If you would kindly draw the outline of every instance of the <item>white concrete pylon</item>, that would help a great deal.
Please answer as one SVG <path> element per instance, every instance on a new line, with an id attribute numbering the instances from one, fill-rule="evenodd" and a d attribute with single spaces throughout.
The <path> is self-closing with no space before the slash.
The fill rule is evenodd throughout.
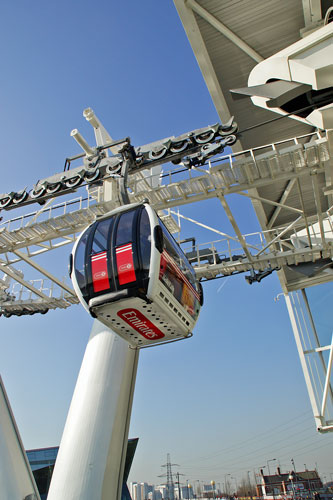
<path id="1" fill-rule="evenodd" d="M 95 320 L 87 346 L 76 385 L 59 450 L 47 500 L 119 500 L 121 494 L 123 474 L 128 438 L 128 433 L 139 351 L 130 348 L 126 342 L 101 323 Z"/>

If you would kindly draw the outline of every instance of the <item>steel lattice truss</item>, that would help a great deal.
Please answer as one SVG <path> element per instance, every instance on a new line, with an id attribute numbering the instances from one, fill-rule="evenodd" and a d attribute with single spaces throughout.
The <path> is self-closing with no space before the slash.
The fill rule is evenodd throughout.
<path id="1" fill-rule="evenodd" d="M 0 270 L 4 273 L 0 283 L 0 311 L 4 316 L 45 313 L 50 309 L 66 308 L 79 302 L 67 278 L 59 277 L 35 261 L 38 256 L 73 243 L 80 232 L 98 216 L 106 213 L 123 203 L 125 195 L 130 203 L 148 200 L 172 233 L 180 233 L 179 222 L 184 219 L 206 228 L 204 224 L 181 215 L 179 207 L 215 198 L 219 201 L 234 231 L 231 236 L 218 228 L 211 229 L 214 241 L 203 244 L 193 241 L 191 246 L 184 248 L 200 280 L 207 280 L 244 273 L 249 283 L 258 282 L 274 270 L 278 270 L 284 294 L 319 283 L 332 280 L 333 235 L 332 142 L 331 132 L 312 134 L 222 156 L 225 147 L 236 140 L 236 127 L 231 120 L 226 126 L 217 125 L 134 149 L 129 140 L 113 141 L 90 109 L 89 119 L 94 127 L 97 146 L 92 149 L 76 130 L 74 135 L 85 152 L 67 163 L 79 161 L 81 165 L 46 179 L 35 186 L 30 193 L 18 192 L 0 196 L 0 202 L 5 210 L 22 207 L 23 214 L 0 222 Z M 261 206 L 266 218 L 266 225 L 263 231 L 243 235 L 228 201 L 231 195 L 245 197 Z M 321 359 L 325 387 L 322 404 L 314 394 L 312 402 L 318 429 L 323 431 L 333 429 L 327 406 L 332 399 L 330 378 L 332 359 L 325 368 Z M 332 353 L 332 346 L 321 346 L 317 339 L 313 345 L 299 343 L 299 354 L 306 367 L 308 358 L 326 350 Z M 27 212 L 26 204 L 42 203 L 40 210 Z M 23 263 L 28 270 L 29 278 L 19 270 Z M 57 199 L 65 194 L 64 202 Z"/>
<path id="2" fill-rule="evenodd" d="M 160 169 L 156 170 L 156 158 L 159 154 L 158 164 L 162 164 L 164 143 L 153 143 L 154 162 L 150 170 L 146 168 L 135 169 L 128 171 L 128 190 L 130 203 L 146 200 L 160 213 L 171 232 L 176 233 L 180 229 L 172 216 L 172 208 L 202 201 L 211 198 L 219 199 L 235 231 L 235 235 L 228 235 L 216 229 L 217 239 L 208 245 L 195 244 L 187 253 L 200 279 L 210 279 L 242 272 L 250 272 L 249 280 L 260 280 L 261 276 L 287 265 L 291 266 L 333 257 L 330 239 L 332 228 L 331 206 L 324 212 L 311 213 L 296 207 L 304 205 L 301 190 L 296 204 L 294 197 L 291 204 L 287 196 L 293 186 L 310 179 L 313 185 L 312 194 L 315 206 L 321 207 L 320 196 L 329 158 L 327 138 L 314 134 L 242 152 L 213 158 L 198 165 L 190 159 L 169 163 L 161 179 Z M 71 286 L 36 263 L 34 257 L 74 242 L 78 234 L 99 215 L 106 213 L 119 205 L 116 182 L 120 176 L 113 173 L 114 169 L 107 169 L 108 165 L 119 162 L 118 156 L 104 157 L 105 165 L 102 180 L 74 184 L 84 166 L 68 170 L 63 192 L 58 187 L 54 193 L 47 192 L 47 184 L 55 189 L 55 176 L 34 188 L 32 192 L 43 191 L 46 195 L 41 209 L 2 222 L 0 228 L 0 268 L 5 276 L 1 283 L 1 312 L 6 315 L 68 307 L 78 301 Z M 226 197 L 231 194 L 245 196 L 272 207 L 271 229 L 253 234 L 241 234 Z M 282 200 L 264 199 L 250 193 L 264 187 L 274 190 L 281 182 L 290 186 Z M 17 199 L 8 208 L 18 208 L 32 202 L 31 194 L 23 196 L 21 191 L 21 202 L 18 203 L 19 194 L 2 195 L 0 202 L 5 205 L 7 195 Z M 27 281 L 16 268 L 22 260 L 36 271 L 36 281 Z M 65 194 L 86 186 L 86 194 L 58 203 L 55 195 Z M 272 222 L 284 213 L 288 214 L 288 223 L 272 227 Z M 172 142 L 179 150 L 184 147 L 182 142 L 192 134 L 185 134 Z M 115 189 L 112 201 L 104 201 L 105 191 Z M 85 156 L 91 164 L 94 151 L 90 146 Z M 211 157 L 212 143 L 208 142 L 201 150 L 209 151 Z M 96 156 L 107 149 L 97 144 Z M 207 130 L 199 129 L 203 139 L 207 139 Z M 66 189 L 69 178 L 74 179 L 70 183 L 72 189 Z M 9 286 L 10 279 L 16 283 L 15 288 Z M 170 159 L 165 157 L 164 164 Z M 209 130 L 214 134 L 214 127 Z"/>

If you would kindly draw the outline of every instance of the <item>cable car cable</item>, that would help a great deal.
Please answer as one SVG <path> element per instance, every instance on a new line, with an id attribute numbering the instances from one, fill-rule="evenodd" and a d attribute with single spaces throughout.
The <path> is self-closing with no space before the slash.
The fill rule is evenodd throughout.
<path id="1" fill-rule="evenodd" d="M 238 131 L 238 135 L 248 131 L 259 127 L 285 118 L 313 108 L 313 104 L 307 106 L 283 115 L 276 118 L 271 119 L 254 125 L 242 130 Z M 311 126 L 310 123 L 309 126 Z"/>

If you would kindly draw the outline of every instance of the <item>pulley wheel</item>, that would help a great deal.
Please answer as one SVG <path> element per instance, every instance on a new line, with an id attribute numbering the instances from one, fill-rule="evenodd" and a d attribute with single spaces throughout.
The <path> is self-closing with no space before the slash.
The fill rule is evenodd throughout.
<path id="1" fill-rule="evenodd" d="M 28 197 L 28 193 L 25 191 L 24 191 L 20 194 L 16 193 L 13 198 L 13 204 L 18 204 L 22 202 Z"/>
<path id="2" fill-rule="evenodd" d="M 219 127 L 218 132 L 221 137 L 224 137 L 230 135 L 235 133 L 233 132 L 236 132 L 238 128 L 237 124 L 233 124 L 232 126 L 226 129 L 222 128 L 224 127 Z"/>
<path id="3" fill-rule="evenodd" d="M 8 195 L 9 196 L 5 196 L 7 197 L 1 199 L 0 202 L 0 208 L 7 208 L 5 207 L 9 206 L 12 201 L 12 197 Z"/>
<path id="4" fill-rule="evenodd" d="M 88 183 L 89 183 L 93 182 L 99 178 L 100 174 L 100 171 L 97 167 L 95 170 L 85 172 L 84 176 L 84 180 Z"/>
<path id="5" fill-rule="evenodd" d="M 81 175 L 77 175 L 70 178 L 66 179 L 64 183 L 67 188 L 73 188 L 79 185 L 82 181 L 83 180 Z"/>
<path id="6" fill-rule="evenodd" d="M 158 160 L 164 157 L 168 151 L 166 146 L 163 146 L 159 148 L 155 148 L 150 151 L 149 150 L 149 155 L 148 155 L 151 160 Z"/>
<path id="7" fill-rule="evenodd" d="M 120 172 L 121 166 L 120 164 L 117 164 L 113 166 L 111 165 L 107 165 L 106 169 L 106 173 L 108 174 L 112 174 Z"/>
<path id="8" fill-rule="evenodd" d="M 187 148 L 189 143 L 187 140 L 182 140 L 184 141 L 173 142 L 171 143 L 170 148 L 170 152 L 174 153 L 178 153 L 183 151 Z"/>
<path id="9" fill-rule="evenodd" d="M 204 144 L 209 142 L 214 139 L 215 135 L 215 131 L 211 129 L 207 131 L 202 133 L 195 136 L 194 137 L 195 141 L 199 144 Z"/>
<path id="10" fill-rule="evenodd" d="M 39 198 L 39 197 L 44 195 L 46 191 L 46 188 L 43 186 L 41 186 L 36 189 L 35 187 L 30 194 L 30 197 L 34 199 Z"/>
<path id="11" fill-rule="evenodd" d="M 60 182 L 56 182 L 58 183 L 48 184 L 46 188 L 47 193 L 52 194 L 57 192 L 61 189 L 62 185 L 62 183 Z"/>

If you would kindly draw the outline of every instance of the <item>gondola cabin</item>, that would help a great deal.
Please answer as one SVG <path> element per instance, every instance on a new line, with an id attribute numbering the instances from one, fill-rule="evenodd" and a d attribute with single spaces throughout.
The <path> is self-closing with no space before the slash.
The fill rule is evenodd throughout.
<path id="1" fill-rule="evenodd" d="M 99 218 L 80 235 L 73 249 L 70 262 L 70 272 L 75 290 L 82 304 L 88 312 L 126 340 L 133 346 L 141 347 L 167 342 L 191 336 L 191 332 L 197 320 L 202 302 L 202 289 L 195 276 L 195 272 L 181 249 L 152 208 L 147 204 L 135 204 L 119 208 Z"/>

